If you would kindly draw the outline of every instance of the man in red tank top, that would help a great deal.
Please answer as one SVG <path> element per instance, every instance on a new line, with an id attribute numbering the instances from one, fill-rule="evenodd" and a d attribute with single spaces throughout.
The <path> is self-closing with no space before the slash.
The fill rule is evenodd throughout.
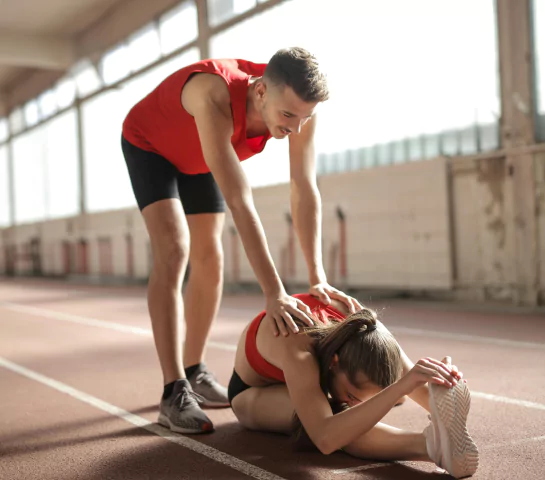
<path id="1" fill-rule="evenodd" d="M 220 385 L 203 362 L 206 340 L 220 303 L 223 284 L 223 256 L 221 238 L 224 221 L 225 202 L 230 209 L 252 267 L 266 298 L 266 313 L 276 326 L 276 334 L 297 331 L 293 315 L 308 324 L 312 323 L 308 306 L 287 294 L 271 258 L 262 226 L 254 206 L 250 186 L 239 162 L 262 151 L 269 138 L 289 138 L 292 216 L 309 271 L 310 292 L 328 304 L 330 297 L 344 301 L 351 311 L 362 307 L 355 300 L 329 285 L 322 264 L 321 241 L 321 203 L 316 181 L 313 140 L 316 124 L 315 107 L 328 98 L 327 83 L 315 58 L 303 48 L 291 48 L 278 51 L 267 64 L 257 64 L 243 60 L 204 60 L 181 69 L 168 77 L 153 91 L 133 107 L 123 123 L 122 147 L 134 192 L 149 234 L 153 256 L 153 266 L 148 285 L 148 303 L 156 347 L 164 379 L 164 391 L 160 404 L 159 422 L 179 433 L 199 433 L 213 431 L 212 424 L 199 405 L 212 407 L 229 406 L 226 388 Z M 179 323 L 181 315 L 186 321 L 186 331 L 182 361 Z M 190 274 L 183 301 L 180 291 L 188 263 Z"/>

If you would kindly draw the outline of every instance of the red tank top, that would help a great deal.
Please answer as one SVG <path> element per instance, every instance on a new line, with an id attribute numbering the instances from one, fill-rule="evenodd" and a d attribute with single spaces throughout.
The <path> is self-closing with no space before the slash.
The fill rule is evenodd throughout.
<path id="1" fill-rule="evenodd" d="M 251 323 L 247 333 L 245 345 L 245 352 L 247 360 L 250 365 L 256 373 L 263 377 L 280 382 L 285 383 L 285 378 L 282 370 L 265 360 L 258 350 L 256 341 L 259 325 L 267 313 L 263 310 Z M 345 319 L 344 315 L 333 307 L 325 304 L 309 294 L 294 294 L 293 297 L 297 298 L 307 305 L 318 320 L 325 323 L 331 318 L 341 321 Z"/>
<path id="2" fill-rule="evenodd" d="M 248 61 L 235 59 L 223 60 L 204 60 L 182 68 L 168 77 L 149 94 L 131 109 L 123 123 L 123 135 L 127 141 L 141 149 L 159 154 L 176 166 L 182 172 L 188 174 L 208 173 L 210 170 L 204 159 L 194 118 L 184 109 L 181 103 L 182 88 L 193 73 L 207 73 L 216 74 L 223 78 L 227 85 L 230 93 L 234 130 L 231 141 L 240 161 L 247 159 L 263 150 L 270 134 L 258 137 L 246 138 L 246 113 L 247 93 L 251 77 L 263 76 L 267 64 L 256 64 Z"/>

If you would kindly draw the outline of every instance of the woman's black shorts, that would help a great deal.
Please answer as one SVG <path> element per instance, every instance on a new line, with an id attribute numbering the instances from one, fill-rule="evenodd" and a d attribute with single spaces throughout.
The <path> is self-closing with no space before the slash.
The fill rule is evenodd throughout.
<path id="1" fill-rule="evenodd" d="M 231 405 L 233 400 L 237 395 L 252 387 L 248 385 L 243 381 L 234 369 L 230 381 L 228 385 L 228 398 Z"/>

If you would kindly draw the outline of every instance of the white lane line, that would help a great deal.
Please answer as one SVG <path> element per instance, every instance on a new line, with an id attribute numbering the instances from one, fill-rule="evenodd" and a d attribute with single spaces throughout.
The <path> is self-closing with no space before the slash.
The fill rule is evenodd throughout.
<path id="1" fill-rule="evenodd" d="M 386 325 L 395 334 L 403 334 L 421 337 L 434 338 L 467 342 L 470 343 L 489 344 L 497 346 L 501 346 L 521 348 L 530 348 L 534 349 L 545 350 L 545 343 L 539 343 L 509 340 L 496 337 L 486 337 L 475 335 L 467 335 L 448 332 L 443 332 L 412 328 Z"/>
<path id="2" fill-rule="evenodd" d="M 365 465 L 343 469 L 337 469 L 330 472 L 334 475 L 341 475 L 373 469 L 378 468 L 398 465 L 402 465 L 410 467 L 415 467 L 419 464 L 413 461 L 394 461 L 390 462 L 384 462 Z M 445 470 L 435 466 L 435 473 L 447 473 Z"/>
<path id="3" fill-rule="evenodd" d="M 57 320 L 88 326 L 113 330 L 121 332 L 144 336 L 152 337 L 152 331 L 149 329 L 107 321 L 86 317 L 71 315 L 53 311 L 5 302 L 0 302 L 0 307 L 21 313 Z M 541 410 L 545 410 L 545 404 L 544 404 L 479 392 L 472 391 L 472 397 L 529 408 Z M 219 342 L 209 341 L 209 346 L 227 351 L 236 352 L 237 345 Z"/>
<path id="4" fill-rule="evenodd" d="M 69 322 L 89 326 L 113 330 L 137 335 L 152 336 L 152 332 L 151 329 L 144 328 L 96 319 L 93 318 L 67 314 L 50 310 L 26 306 L 8 302 L 0 302 L 0 306 L 9 310 L 25 314 L 33 315 L 51 319 Z"/>
<path id="5" fill-rule="evenodd" d="M 517 440 L 502 442 L 494 444 L 485 445 L 480 449 L 484 450 L 493 449 L 510 446 L 515 446 L 530 443 L 540 442 L 545 440 L 545 436 L 537 436 L 539 437 L 526 438 Z"/>
<path id="6" fill-rule="evenodd" d="M 10 310 L 60 320 L 69 321 L 85 325 L 99 327 L 141 335 L 149 336 L 152 335 L 151 329 L 143 328 L 85 317 L 61 313 L 50 310 L 27 306 L 9 302 L 4 302 L 0 301 L 0 306 Z M 536 343 L 510 340 L 494 337 L 486 337 L 474 335 L 468 335 L 396 326 L 387 326 L 394 333 L 404 334 L 421 337 L 436 338 L 474 343 L 479 343 L 510 347 L 540 349 L 545 350 L 545 343 Z M 208 344 L 210 345 L 230 351 L 234 351 L 231 345 L 219 342 L 213 342 Z M 222 308 L 220 312 L 232 312 L 237 311 L 241 314 L 241 311 L 230 308 Z"/>
<path id="7" fill-rule="evenodd" d="M 355 467 L 351 467 L 349 468 L 332 470 L 331 473 L 335 475 L 341 475 L 349 473 L 367 470 L 383 467 L 396 465 L 392 462 L 390 463 L 377 463 Z"/>
<path id="8" fill-rule="evenodd" d="M 72 397 L 95 408 L 117 417 L 131 424 L 206 457 L 258 480 L 286 480 L 283 478 L 216 449 L 187 437 L 175 434 L 157 424 L 152 423 L 145 419 L 91 395 L 85 393 L 56 380 L 50 378 L 0 357 L 0 366 Z"/>
<path id="9" fill-rule="evenodd" d="M 520 348 L 528 348 L 545 350 L 545 343 L 529 342 L 504 339 L 497 337 L 487 337 L 476 335 L 459 334 L 450 332 L 444 332 L 425 329 L 419 329 L 385 324 L 395 335 L 396 333 L 409 335 L 428 338 L 436 338 L 473 343 L 486 344 L 501 346 Z M 238 314 L 240 317 L 247 313 L 245 310 L 228 307 L 223 307 L 220 311 L 232 315 Z M 248 312 L 248 322 L 252 320 L 255 316 Z"/>
<path id="10" fill-rule="evenodd" d="M 0 302 L 1 307 L 17 312 L 62 321 L 88 326 L 112 330 L 120 332 L 143 336 L 152 337 L 152 329 L 139 327 L 113 322 L 86 317 L 68 314 L 44 309 L 20 305 L 8 302 Z M 213 341 L 209 341 L 208 345 L 216 348 L 236 352 L 236 345 Z"/>
<path id="11" fill-rule="evenodd" d="M 540 404 L 540 403 L 517 399 L 485 393 L 472 391 L 471 394 L 472 397 L 477 398 L 484 399 L 496 402 L 510 404 L 523 407 L 541 410 L 545 410 L 545 404 Z"/>

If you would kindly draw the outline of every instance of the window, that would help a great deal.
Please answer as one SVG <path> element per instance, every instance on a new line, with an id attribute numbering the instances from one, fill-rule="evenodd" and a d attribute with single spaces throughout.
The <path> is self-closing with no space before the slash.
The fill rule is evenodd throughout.
<path id="1" fill-rule="evenodd" d="M 9 176 L 8 153 L 8 149 L 7 145 L 0 146 L 0 227 L 5 227 L 10 225 L 10 208 L 9 185 Z"/>
<path id="2" fill-rule="evenodd" d="M 459 133 L 459 150 L 463 155 L 467 155 L 474 154 L 478 152 L 478 141 L 479 143 L 478 135 L 479 131 L 476 125 L 473 125 L 460 130 Z"/>
<path id="3" fill-rule="evenodd" d="M 123 100 L 125 103 L 125 107 L 126 112 L 137 102 L 150 92 L 162 81 L 168 76 L 178 70 L 186 66 L 199 60 L 199 53 L 197 48 L 193 48 L 156 66 L 152 69 L 133 78 L 123 83 L 121 89 L 123 93 Z"/>
<path id="4" fill-rule="evenodd" d="M 487 132 L 497 127 L 500 112 L 496 25 L 493 0 L 461 0 L 454 2 L 431 0 L 392 0 L 355 2 L 351 0 L 293 0 L 278 5 L 213 37 L 211 41 L 211 57 L 243 58 L 257 62 L 267 62 L 278 49 L 298 44 L 315 54 L 328 76 L 330 99 L 320 106 L 316 147 L 319 154 L 377 146 L 376 159 L 379 164 L 412 160 L 418 151 L 433 157 L 438 150 L 438 138 L 443 132 L 464 131 L 476 124 Z M 470 151 L 470 136 L 456 134 L 456 145 L 449 145 L 450 151 Z M 499 145 L 492 134 L 487 136 L 488 141 L 479 143 L 482 148 L 494 149 Z M 268 166 L 263 161 L 261 174 L 265 180 L 275 165 Z M 350 75 L 347 75 L 347 59 L 358 59 L 350 62 Z M 458 25 L 464 25 L 464 34 L 460 37 Z M 282 36 L 276 34 L 280 25 Z M 259 37 L 259 42 L 247 40 Z M 223 2 L 227 8 L 232 2 Z"/>
<path id="5" fill-rule="evenodd" d="M 86 187 L 86 204 L 89 211 L 94 212 L 121 208 L 132 207 L 136 205 L 125 163 L 121 152 L 120 137 L 121 125 L 130 108 L 158 85 L 168 75 L 188 64 L 198 60 L 198 50 L 194 48 L 122 84 L 114 90 L 108 90 L 86 101 L 82 104 Z M 109 115 L 103 115 L 106 110 Z"/>
<path id="6" fill-rule="evenodd" d="M 410 139 L 408 143 L 409 143 L 408 148 L 408 158 L 411 160 L 419 160 L 425 158 L 424 146 L 423 137 L 421 136 L 417 136 Z"/>
<path id="7" fill-rule="evenodd" d="M 243 13 L 255 7 L 256 3 L 256 0 L 207 0 L 208 2 L 209 21 L 211 26 L 216 26 L 230 19 L 235 16 Z"/>
<path id="8" fill-rule="evenodd" d="M 45 220 L 48 202 L 46 192 L 46 178 L 45 135 L 45 129 L 41 126 L 13 139 L 12 144 L 14 175 L 14 193 L 15 223 L 25 223 Z"/>
<path id="9" fill-rule="evenodd" d="M 118 208 L 130 207 L 135 205 L 128 174 L 121 150 L 120 138 L 121 126 L 127 111 L 122 92 L 117 90 L 108 90 L 84 102 L 81 109 L 83 125 L 86 190 L 86 204 L 89 212 L 103 211 Z M 106 110 L 109 115 L 103 115 Z"/>
<path id="10" fill-rule="evenodd" d="M 25 121 L 27 126 L 32 126 L 38 123 L 40 119 L 39 113 L 38 104 L 36 100 L 32 100 L 25 104 L 24 109 L 24 113 Z"/>
<path id="11" fill-rule="evenodd" d="M 131 71 L 131 59 L 130 52 L 127 46 L 121 45 L 105 54 L 101 61 L 101 71 L 103 80 L 106 85 L 110 85 L 117 82 L 127 76 Z"/>
<path id="12" fill-rule="evenodd" d="M 68 107 L 72 105 L 76 97 L 76 86 L 74 81 L 70 78 L 65 78 L 59 81 L 55 89 L 55 93 L 57 105 L 59 109 L 63 109 Z"/>
<path id="13" fill-rule="evenodd" d="M 535 72 L 535 89 L 537 96 L 536 112 L 537 116 L 536 121 L 537 139 L 540 141 L 545 141 L 545 0 L 533 0 L 533 17 L 534 23 L 533 27 L 534 37 L 534 53 L 536 61 Z"/>
<path id="14" fill-rule="evenodd" d="M 74 79 L 78 95 L 79 97 L 84 97 L 93 93 L 100 89 L 102 86 L 102 82 L 94 65 L 89 60 L 85 60 L 80 62 L 71 70 L 73 79 Z"/>
<path id="15" fill-rule="evenodd" d="M 25 120 L 23 111 L 21 108 L 17 108 L 11 113 L 9 117 L 10 127 L 10 131 L 14 134 L 20 133 L 24 129 L 25 125 Z"/>
<path id="16" fill-rule="evenodd" d="M 159 29 L 161 52 L 166 55 L 183 46 L 195 40 L 198 34 L 198 28 L 197 11 L 193 1 L 184 1 L 181 5 L 167 13 L 159 20 Z"/>
<path id="17" fill-rule="evenodd" d="M 407 141 L 395 141 L 392 146 L 392 157 L 393 163 L 401 163 L 405 162 L 408 158 L 407 151 Z"/>
<path id="18" fill-rule="evenodd" d="M 440 143 L 440 136 L 436 134 L 432 134 L 424 136 L 424 146 L 425 158 L 435 158 L 441 154 Z"/>
<path id="19" fill-rule="evenodd" d="M 7 140 L 9 135 L 8 120 L 7 118 L 0 118 L 0 142 L 3 142 Z"/>
<path id="20" fill-rule="evenodd" d="M 460 136 L 457 130 L 450 130 L 442 133 L 441 138 L 441 153 L 445 155 L 452 156 L 457 156 L 461 154 L 460 147 Z"/>
<path id="21" fill-rule="evenodd" d="M 42 118 L 46 118 L 53 114 L 57 111 L 57 104 L 54 90 L 48 90 L 40 95 L 38 99 L 40 114 Z"/>
<path id="22" fill-rule="evenodd" d="M 44 147 L 46 166 L 45 186 L 47 194 L 47 203 L 46 218 L 59 218 L 79 214 L 79 196 L 80 192 L 79 181 L 79 167 L 76 111 L 71 109 L 43 125 L 46 137 Z"/>
<path id="23" fill-rule="evenodd" d="M 13 138 L 13 153 L 15 200 L 15 219 L 17 223 L 35 222 L 50 218 L 57 218 L 77 214 L 79 209 L 79 173 L 75 111 L 72 109 L 24 134 Z"/>
<path id="24" fill-rule="evenodd" d="M 152 24 L 136 34 L 129 39 L 128 50 L 129 50 L 128 54 L 130 58 L 129 63 L 131 67 L 132 71 L 137 71 L 159 59 L 161 55 L 160 41 L 158 31 Z"/>

